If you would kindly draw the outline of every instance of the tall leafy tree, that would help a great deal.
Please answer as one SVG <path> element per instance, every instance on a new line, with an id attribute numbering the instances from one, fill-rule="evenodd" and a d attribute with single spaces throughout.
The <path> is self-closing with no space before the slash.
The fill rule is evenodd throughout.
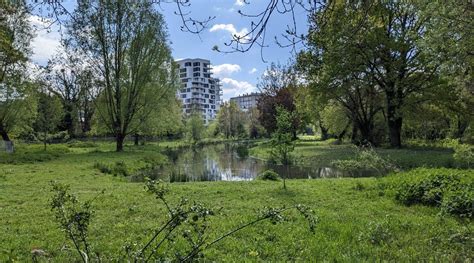
<path id="1" fill-rule="evenodd" d="M 356 91 L 363 88 L 364 93 L 376 96 L 383 95 L 383 97 L 364 103 L 371 113 L 365 116 L 370 117 L 379 106 L 372 103 L 384 99 L 383 105 L 391 147 L 401 147 L 401 132 L 403 121 L 403 112 L 411 96 L 422 96 L 426 92 L 437 85 L 436 79 L 440 63 L 429 59 L 426 50 L 420 47 L 419 43 L 426 34 L 429 17 L 421 14 L 418 1 L 379 1 L 373 2 L 356 1 L 349 3 L 334 1 L 333 4 L 314 13 L 311 17 L 311 26 L 308 38 L 310 53 L 316 62 L 322 62 L 322 64 L 315 63 L 318 71 L 329 79 L 334 80 L 329 83 L 337 87 L 348 86 L 347 90 Z M 367 96 L 358 96 L 364 98 Z"/>
<path id="2" fill-rule="evenodd" d="M 244 114 L 233 100 L 225 103 L 220 107 L 219 112 L 217 118 L 219 131 L 227 138 L 232 137 L 237 137 L 241 136 L 245 134 L 245 127 L 244 129 L 245 122 L 245 118 Z"/>
<path id="3" fill-rule="evenodd" d="M 14 4 L 8 1 L 2 1 L 0 4 L 0 136 L 5 141 L 11 141 L 9 133 L 14 129 L 29 123 L 34 103 L 27 102 L 32 97 L 29 95 L 32 88 L 31 82 L 27 78 L 27 66 L 28 56 L 30 51 L 29 46 L 32 36 L 31 29 L 28 20 L 28 9 L 25 1 L 19 1 Z"/>
<path id="4" fill-rule="evenodd" d="M 127 135 L 136 133 L 142 124 L 141 120 L 152 113 L 154 107 L 166 90 L 176 88 L 172 80 L 176 77 L 170 50 L 167 44 L 167 36 L 162 15 L 157 12 L 150 1 L 143 0 L 139 1 L 113 0 L 102 1 L 88 0 L 80 0 L 69 28 L 77 46 L 90 56 L 93 69 L 100 72 L 100 79 L 103 84 L 99 94 L 97 111 L 100 120 L 116 138 L 116 151 L 122 151 L 124 140 Z"/>
<path id="5" fill-rule="evenodd" d="M 44 150 L 46 150 L 48 139 L 50 134 L 55 131 L 60 123 L 61 119 L 62 106 L 60 101 L 58 97 L 41 91 L 38 95 L 38 102 L 36 118 L 34 124 L 34 128 L 43 142 L 44 146 Z"/>
<path id="6" fill-rule="evenodd" d="M 260 113 L 259 118 L 260 122 L 270 135 L 272 133 L 277 129 L 276 115 L 277 117 L 277 107 L 279 106 L 294 114 L 291 114 L 292 118 L 292 129 L 293 139 L 296 139 L 296 135 L 301 123 L 301 119 L 297 112 L 297 108 L 295 102 L 296 77 L 290 68 L 277 65 L 272 63 L 263 75 L 261 80 L 258 86 L 262 93 L 262 95 L 258 100 L 257 107 Z"/>
<path id="7" fill-rule="evenodd" d="M 94 103 L 97 96 L 99 85 L 98 76 L 92 70 L 88 58 L 79 52 L 75 52 L 69 43 L 67 38 L 62 43 L 61 49 L 55 55 L 47 64 L 45 78 L 48 85 L 48 90 L 60 98 L 63 107 L 62 120 L 60 126 L 61 130 L 66 130 L 71 138 L 90 131 L 91 121 L 95 110 Z"/>

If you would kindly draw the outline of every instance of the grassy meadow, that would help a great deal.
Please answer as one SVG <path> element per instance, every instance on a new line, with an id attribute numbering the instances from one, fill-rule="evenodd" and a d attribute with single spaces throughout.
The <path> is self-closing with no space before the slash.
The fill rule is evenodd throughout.
<path id="1" fill-rule="evenodd" d="M 439 208 L 420 205 L 405 206 L 396 201 L 390 186 L 401 174 L 392 174 L 386 177 L 321 179 L 311 180 L 287 180 L 288 190 L 283 190 L 280 182 L 267 181 L 174 183 L 170 185 L 170 198 L 173 203 L 183 197 L 201 202 L 217 212 L 210 220 L 209 239 L 216 237 L 256 217 L 258 211 L 264 207 L 276 207 L 302 204 L 312 208 L 318 219 L 315 234 L 309 231 L 306 221 L 294 212 L 287 214 L 284 221 L 275 225 L 269 222 L 261 222 L 223 240 L 204 252 L 205 258 L 210 261 L 333 261 L 344 262 L 367 261 L 424 261 L 471 262 L 474 258 L 474 222 L 441 213 Z M 52 196 L 51 181 L 67 184 L 81 201 L 97 197 L 92 206 L 94 213 L 89 233 L 89 239 L 94 251 L 98 252 L 104 262 L 123 260 L 124 245 L 128 243 L 140 247 L 167 218 L 165 208 L 151 195 L 145 192 L 143 183 L 131 183 L 127 178 L 100 173 L 94 166 L 95 162 L 111 163 L 122 161 L 132 170 L 143 166 L 145 158 L 152 158 L 166 162 L 165 156 L 160 153 L 164 146 L 177 146 L 176 141 L 142 146 L 127 146 L 124 153 L 115 153 L 113 143 L 81 143 L 66 145 L 51 145 L 45 153 L 39 145 L 19 145 L 16 153 L 12 155 L 0 154 L 0 262 L 11 261 L 31 261 L 32 249 L 41 249 L 47 253 L 38 260 L 56 262 L 79 261 L 80 257 L 71 248 L 71 244 L 58 227 L 49 204 Z M 438 167 L 452 164 L 452 152 L 448 150 L 424 149 L 409 149 L 395 150 L 381 149 L 380 154 L 395 160 L 401 167 L 427 166 Z M 350 157 L 352 148 L 346 145 L 331 145 L 314 142 L 299 141 L 296 152 L 305 163 L 321 162 Z M 250 149 L 253 155 L 265 157 L 265 145 Z M 177 242 L 174 247 L 169 247 L 169 253 L 184 244 Z M 464 170 L 467 176 L 474 177 L 474 170 Z"/>

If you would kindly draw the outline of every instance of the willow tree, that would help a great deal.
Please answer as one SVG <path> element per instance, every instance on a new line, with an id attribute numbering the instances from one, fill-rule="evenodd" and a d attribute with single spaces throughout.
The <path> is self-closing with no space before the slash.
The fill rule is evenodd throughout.
<path id="1" fill-rule="evenodd" d="M 3 140 L 7 142 L 11 141 L 9 133 L 14 129 L 25 123 L 25 120 L 29 120 L 31 104 L 27 103 L 28 98 L 28 91 L 32 88 L 27 78 L 27 70 L 26 66 L 28 59 L 30 41 L 32 37 L 31 30 L 28 20 L 28 9 L 25 2 L 21 1 L 14 4 L 7 2 L 1 0 L 0 5 L 0 135 Z"/>
<path id="2" fill-rule="evenodd" d="M 80 0 L 74 13 L 69 26 L 69 32 L 78 48 L 90 56 L 92 68 L 100 73 L 101 84 L 97 104 L 97 113 L 101 122 L 116 139 L 116 151 L 123 151 L 124 140 L 127 135 L 136 133 L 154 110 L 161 105 L 161 97 L 176 86 L 174 68 L 170 50 L 167 44 L 167 37 L 163 17 L 152 7 L 152 1 L 143 0 L 139 1 L 114 0 Z"/>

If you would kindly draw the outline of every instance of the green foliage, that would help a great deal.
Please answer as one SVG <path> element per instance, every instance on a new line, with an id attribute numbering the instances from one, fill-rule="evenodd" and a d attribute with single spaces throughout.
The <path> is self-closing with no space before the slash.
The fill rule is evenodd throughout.
<path id="1" fill-rule="evenodd" d="M 189 141 L 193 144 L 197 144 L 202 140 L 204 136 L 205 129 L 204 121 L 201 115 L 197 112 L 194 112 L 187 118 L 186 123 L 186 136 Z"/>
<path id="2" fill-rule="evenodd" d="M 458 166 L 468 168 L 473 168 L 474 166 L 474 147 L 473 145 L 463 144 L 458 144 L 453 147 L 455 151 L 453 155 L 455 161 L 457 162 Z"/>
<path id="3" fill-rule="evenodd" d="M 332 165 L 342 170 L 352 172 L 356 172 L 361 170 L 368 171 L 376 171 L 382 173 L 393 170 L 396 168 L 389 162 L 383 158 L 372 148 L 368 147 L 369 148 L 357 148 L 355 156 L 353 159 L 343 160 L 337 160 L 332 162 Z"/>
<path id="4" fill-rule="evenodd" d="M 395 201 L 389 194 L 380 195 L 379 183 L 386 184 L 404 174 L 379 178 L 352 178 L 305 180 L 293 180 L 290 192 L 277 189 L 273 183 L 258 180 L 247 182 L 210 182 L 169 184 L 168 202 L 175 204 L 183 197 L 203 203 L 214 210 L 217 215 L 210 218 L 208 237 L 213 238 L 255 218 L 255 212 L 268 205 L 279 207 L 294 203 L 311 204 L 321 219 L 314 234 L 307 231 L 306 221 L 299 217 L 295 210 L 288 210 L 282 223 L 274 225 L 267 221 L 251 226 L 245 231 L 239 232 L 204 251 L 205 261 L 233 261 L 237 258 L 243 261 L 295 261 L 309 259 L 320 261 L 374 261 L 382 259 L 400 262 L 411 261 L 422 261 L 432 258 L 448 261 L 470 261 L 474 256 L 472 249 L 472 236 L 473 222 L 449 216 L 440 219 L 437 208 L 426 206 L 405 206 Z M 31 248 L 41 249 L 49 255 L 37 261 L 76 262 L 82 260 L 70 251 L 72 242 L 67 241 L 65 246 L 64 233 L 58 229 L 51 212 L 44 204 L 51 198 L 51 192 L 36 189 L 50 189 L 49 182 L 55 180 L 70 185 L 71 193 L 76 193 L 80 201 L 93 199 L 101 189 L 107 189 L 106 193 L 95 200 L 92 207 L 95 212 L 89 228 L 90 242 L 95 253 L 101 255 L 101 262 L 112 261 L 126 261 L 124 245 L 130 245 L 133 251 L 140 250 L 156 228 L 162 226 L 169 218 L 163 206 L 158 206 L 153 197 L 143 192 L 143 185 L 110 176 L 97 176 L 92 166 L 96 162 L 112 164 L 118 160 L 123 160 L 132 168 L 133 163 L 142 165 L 145 157 L 158 153 L 164 145 L 176 146 L 184 145 L 184 141 L 149 144 L 145 147 L 131 147 L 127 154 L 115 153 L 113 142 L 98 143 L 100 152 L 69 148 L 58 144 L 68 152 L 49 162 L 6 164 L 0 164 L 0 204 L 9 204 L 2 209 L 0 219 L 0 261 L 7 262 L 12 259 L 18 262 L 31 261 Z M 352 148 L 345 144 L 334 146 L 319 141 L 303 142 L 298 141 L 295 152 L 307 157 L 313 154 L 308 164 L 318 165 L 332 158 L 345 158 L 351 155 Z M 358 240 L 358 235 L 366 231 L 371 222 L 384 222 L 386 213 L 390 214 L 390 229 L 393 238 L 382 245 L 371 245 L 369 239 Z M 382 156 L 404 156 L 413 163 L 424 158 L 435 163 L 440 161 L 434 150 L 417 151 L 412 149 L 377 149 Z M 172 254 L 176 250 L 184 249 L 186 244 L 179 241 L 162 248 Z M 29 145 L 27 149 L 19 143 L 18 151 L 42 151 L 42 145 Z M 364 191 L 353 190 L 358 181 L 366 187 Z M 453 156 L 450 152 L 442 152 L 447 156 Z M 48 151 L 58 145 L 52 145 Z M 95 261 L 94 254 L 90 261 Z"/>
<path id="5" fill-rule="evenodd" d="M 474 172 L 469 171 L 441 169 L 439 170 L 417 169 L 406 173 L 400 179 L 395 182 L 395 199 L 406 205 L 421 204 L 441 207 L 442 211 L 462 217 L 472 218 L 474 214 Z"/>
<path id="6" fill-rule="evenodd" d="M 63 145 L 51 145 L 45 152 L 44 146 L 40 145 L 19 145 L 14 153 L 8 154 L 0 151 L 0 163 L 7 164 L 12 164 L 33 163 L 50 161 L 56 159 L 69 153 L 69 149 Z"/>
<path id="7" fill-rule="evenodd" d="M 241 137 L 246 137 L 246 132 L 244 127 L 246 122 L 244 113 L 233 100 L 232 102 L 225 103 L 221 105 L 217 116 L 218 129 L 220 133 L 222 133 L 227 139 L 232 137 L 236 138 Z"/>
<path id="8" fill-rule="evenodd" d="M 248 157 L 249 155 L 249 150 L 248 146 L 243 144 L 239 144 L 238 146 L 237 144 L 236 151 L 239 158 L 244 159 Z"/>
<path id="9" fill-rule="evenodd" d="M 390 226 L 390 222 L 387 220 L 383 220 L 385 221 L 377 222 L 370 222 L 365 231 L 359 235 L 359 240 L 362 241 L 367 241 L 374 245 L 379 245 L 388 244 L 391 240 L 393 238 L 393 234 Z"/>
<path id="10" fill-rule="evenodd" d="M 96 169 L 102 173 L 107 174 L 111 174 L 115 176 L 122 176 L 126 177 L 130 175 L 129 169 L 127 167 L 126 163 L 123 161 L 117 161 L 112 165 L 108 165 L 101 162 L 95 162 L 93 166 L 94 169 Z"/>
<path id="11" fill-rule="evenodd" d="M 288 111 L 282 107 L 277 107 L 277 117 L 276 115 L 277 128 L 272 135 L 271 144 L 272 149 L 271 151 L 271 155 L 273 159 L 284 165 L 288 165 L 292 163 L 292 158 L 291 153 L 294 149 L 294 143 L 292 139 L 292 113 Z"/>
<path id="12" fill-rule="evenodd" d="M 72 140 L 67 142 L 68 147 L 73 148 L 94 148 L 98 147 L 98 144 L 94 142 L 86 141 L 78 141 Z"/>
<path id="13" fill-rule="evenodd" d="M 59 225 L 61 230 L 65 233 L 67 238 L 73 242 L 74 246 L 84 263 L 88 262 L 92 255 L 90 246 L 88 240 L 89 225 L 94 212 L 91 209 L 92 200 L 81 203 L 78 200 L 75 196 L 69 193 L 69 186 L 56 183 L 52 183 L 52 185 L 54 194 L 51 201 L 51 210 L 55 213 L 55 218 Z"/>
<path id="14" fill-rule="evenodd" d="M 102 173 L 107 174 L 112 174 L 112 170 L 109 165 L 107 165 L 101 162 L 95 162 L 93 166 L 94 169 L 96 169 Z"/>
<path id="15" fill-rule="evenodd" d="M 210 218 L 216 215 L 213 210 L 198 202 L 190 202 L 184 198 L 175 203 L 169 200 L 170 187 L 162 182 L 147 179 L 145 186 L 146 191 L 154 196 L 162 203 L 168 214 L 167 221 L 154 227 L 144 244 L 134 245 L 128 242 L 124 245 L 125 255 L 121 260 L 132 261 L 174 261 L 189 262 L 204 257 L 203 251 L 208 249 L 223 240 L 255 224 L 265 220 L 275 224 L 286 221 L 285 212 L 293 209 L 303 216 L 308 223 L 310 231 L 314 234 L 317 222 L 314 211 L 303 205 L 297 205 L 289 207 L 276 208 L 266 207 L 260 210 L 257 217 L 210 240 L 208 233 L 210 226 Z M 81 204 L 75 195 L 69 193 L 69 186 L 53 183 L 53 189 L 54 195 L 51 202 L 51 207 L 55 214 L 55 218 L 68 239 L 72 241 L 77 252 L 81 257 L 84 263 L 89 262 L 92 256 L 96 257 L 97 261 L 101 261 L 100 254 L 94 252 L 88 241 L 89 226 L 93 213 L 91 209 L 92 200 Z M 180 248 L 173 245 L 177 243 L 182 244 Z"/>
<path id="16" fill-rule="evenodd" d="M 61 103 L 56 96 L 51 96 L 45 93 L 39 93 L 36 119 L 34 125 L 35 130 L 39 133 L 38 137 L 40 137 L 44 144 L 44 148 L 46 149 L 47 142 L 50 134 L 56 130 L 59 123 L 61 119 L 61 115 L 62 109 Z"/>
<path id="17" fill-rule="evenodd" d="M 122 176 L 126 177 L 129 176 L 129 172 L 126 163 L 123 161 L 117 161 L 113 167 L 112 168 L 112 174 L 115 176 Z"/>
<path id="18" fill-rule="evenodd" d="M 84 0 L 78 2 L 69 24 L 68 32 L 72 39 L 71 43 L 78 44 L 76 48 L 81 49 L 88 55 L 96 58 L 95 63 L 91 63 L 93 71 L 97 71 L 100 79 L 104 79 L 102 85 L 98 85 L 97 112 L 100 122 L 108 132 L 116 136 L 116 151 L 123 151 L 123 143 L 126 135 L 155 130 L 156 123 L 150 123 L 157 121 L 162 115 L 154 111 L 163 107 L 167 107 L 167 102 L 174 100 L 174 93 L 179 85 L 176 70 L 168 44 L 165 24 L 162 16 L 153 6 L 151 2 L 143 0 L 133 4 L 122 1 L 93 1 L 93 3 Z M 111 45 L 107 44 L 115 41 L 122 45 Z M 110 28 L 121 28 L 121 30 L 107 30 Z M 165 109 L 160 112 L 167 114 Z M 111 56 L 102 56 L 109 53 Z"/>
<path id="19" fill-rule="evenodd" d="M 278 181 L 280 180 L 280 175 L 275 172 L 272 170 L 267 170 L 258 175 L 257 179 L 261 180 Z"/>

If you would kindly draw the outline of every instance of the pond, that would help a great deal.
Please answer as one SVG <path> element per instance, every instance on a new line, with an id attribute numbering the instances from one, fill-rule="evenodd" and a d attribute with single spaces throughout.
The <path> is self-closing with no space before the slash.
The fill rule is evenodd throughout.
<path id="1" fill-rule="evenodd" d="M 284 165 L 269 164 L 265 161 L 249 156 L 248 155 L 248 145 L 236 144 L 219 144 L 196 148 L 196 149 L 187 148 L 176 150 L 166 150 L 165 153 L 170 160 L 170 165 L 165 166 L 158 172 L 156 177 L 167 181 L 174 182 L 211 181 L 243 181 L 254 180 L 261 173 L 266 170 L 270 169 L 287 178 L 298 179 L 332 178 L 343 177 L 353 177 L 370 176 L 374 174 L 361 171 L 355 174 L 342 171 L 330 166 L 323 167 L 319 166 L 312 167 L 296 165 L 291 165 L 288 170 Z"/>

